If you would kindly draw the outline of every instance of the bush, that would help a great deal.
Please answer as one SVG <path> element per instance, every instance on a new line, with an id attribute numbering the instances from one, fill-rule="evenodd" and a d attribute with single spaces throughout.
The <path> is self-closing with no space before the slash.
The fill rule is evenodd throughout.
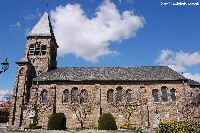
<path id="1" fill-rule="evenodd" d="M 99 118 L 98 123 L 98 129 L 101 130 L 117 130 L 116 122 L 115 119 L 112 114 L 108 113 L 104 113 L 106 114 L 102 114 Z"/>
<path id="2" fill-rule="evenodd" d="M 49 118 L 47 128 L 49 130 L 65 130 L 66 128 L 66 118 L 64 114 L 65 113 L 53 113 Z"/>
<path id="3" fill-rule="evenodd" d="M 134 131 L 137 133 L 147 133 L 147 132 L 146 128 L 140 128 L 142 127 L 138 128 Z"/>
<path id="4" fill-rule="evenodd" d="M 184 122 L 161 122 L 159 126 L 159 130 L 158 128 L 159 133 L 171 133 L 169 132 L 178 133 L 182 132 L 185 133 L 193 133 L 198 132 L 197 130 L 198 128 L 193 125 L 188 124 Z"/>
<path id="5" fill-rule="evenodd" d="M 123 129 L 129 129 L 130 128 L 130 124 L 126 123 L 127 124 L 124 124 L 120 127 Z"/>
<path id="6" fill-rule="evenodd" d="M 36 125 L 38 124 L 32 123 L 34 124 L 29 124 L 29 129 L 41 129 L 43 127 L 41 126 Z"/>
<path id="7" fill-rule="evenodd" d="M 9 111 L 7 110 L 0 110 L 0 116 L 4 117 L 8 117 L 9 115 Z"/>

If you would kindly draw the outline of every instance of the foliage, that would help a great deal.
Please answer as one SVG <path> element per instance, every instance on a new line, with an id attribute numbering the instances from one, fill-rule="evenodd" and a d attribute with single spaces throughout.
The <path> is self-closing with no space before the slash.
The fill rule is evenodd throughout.
<path id="1" fill-rule="evenodd" d="M 66 118 L 64 114 L 65 113 L 52 113 L 50 117 L 49 118 L 48 124 L 47 127 L 48 130 L 65 130 L 66 128 Z"/>
<path id="2" fill-rule="evenodd" d="M 119 128 L 124 129 L 135 131 L 136 129 L 136 127 L 132 127 L 129 123 L 126 123 L 124 124 Z"/>
<path id="3" fill-rule="evenodd" d="M 38 124 L 32 123 L 34 124 L 29 124 L 29 129 L 41 129 L 43 127 L 41 126 L 36 125 Z"/>
<path id="4" fill-rule="evenodd" d="M 94 105 L 88 102 L 87 104 L 70 104 L 72 105 L 67 107 L 76 115 L 76 117 L 80 123 L 82 129 L 84 128 L 84 124 L 86 120 L 88 115 L 91 114 L 92 109 L 92 105 Z"/>
<path id="5" fill-rule="evenodd" d="M 124 129 L 129 129 L 130 128 L 130 124 L 126 123 L 127 124 L 124 124 L 120 127 Z"/>
<path id="6" fill-rule="evenodd" d="M 7 110 L 0 110 L 0 116 L 6 117 L 9 116 L 9 111 Z"/>
<path id="7" fill-rule="evenodd" d="M 198 128 L 196 126 L 188 124 L 189 123 L 183 122 L 161 122 L 159 126 L 158 132 L 161 133 L 194 133 L 198 132 Z"/>
<path id="8" fill-rule="evenodd" d="M 108 113 L 104 113 L 106 114 L 102 114 L 99 118 L 98 123 L 98 129 L 101 130 L 117 130 L 116 122 L 115 119 L 112 114 Z"/>
<path id="9" fill-rule="evenodd" d="M 138 128 L 134 131 L 137 133 L 147 133 L 147 132 L 146 128 L 140 128 L 142 127 Z"/>

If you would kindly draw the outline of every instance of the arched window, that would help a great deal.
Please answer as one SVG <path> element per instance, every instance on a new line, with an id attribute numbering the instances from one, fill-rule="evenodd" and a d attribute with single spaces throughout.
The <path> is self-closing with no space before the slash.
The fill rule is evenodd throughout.
<path id="1" fill-rule="evenodd" d="M 154 102 L 158 102 L 159 101 L 158 94 L 158 90 L 157 89 L 153 89 L 152 92 L 154 98 Z"/>
<path id="2" fill-rule="evenodd" d="M 171 97 L 172 101 L 176 101 L 176 91 L 173 87 L 170 91 L 171 93 Z"/>
<path id="3" fill-rule="evenodd" d="M 42 95 L 42 102 L 43 104 L 47 104 L 48 100 L 48 91 L 47 90 L 43 90 Z"/>
<path id="4" fill-rule="evenodd" d="M 25 70 L 23 66 L 19 71 L 20 76 L 21 75 L 24 75 L 25 74 Z"/>
<path id="5" fill-rule="evenodd" d="M 77 87 L 73 87 L 71 91 L 71 103 L 78 103 L 79 99 L 78 101 L 78 88 Z"/>
<path id="6" fill-rule="evenodd" d="M 82 89 L 81 91 L 80 98 L 80 103 L 82 104 L 83 103 L 87 103 L 88 101 L 88 91 L 86 89 Z"/>
<path id="7" fill-rule="evenodd" d="M 113 89 L 109 89 L 107 92 L 107 102 L 109 103 L 113 103 L 113 94 L 114 90 Z"/>
<path id="8" fill-rule="evenodd" d="M 63 92 L 63 103 L 68 103 L 69 97 L 69 90 L 67 89 L 66 88 Z"/>
<path id="9" fill-rule="evenodd" d="M 132 90 L 128 89 L 126 92 L 126 95 L 127 103 L 131 103 L 132 101 Z"/>
<path id="10" fill-rule="evenodd" d="M 165 86 L 161 87 L 162 95 L 162 100 L 163 102 L 167 102 L 168 101 L 167 92 L 167 88 L 168 87 Z"/>
<path id="11" fill-rule="evenodd" d="M 116 101 L 117 103 L 121 103 L 122 101 L 122 87 L 121 86 L 117 87 L 116 91 L 117 89 L 117 94 Z"/>

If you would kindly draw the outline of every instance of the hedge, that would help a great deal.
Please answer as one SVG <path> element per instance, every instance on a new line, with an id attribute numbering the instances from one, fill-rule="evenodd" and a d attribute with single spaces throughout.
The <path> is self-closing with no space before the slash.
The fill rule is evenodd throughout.
<path id="1" fill-rule="evenodd" d="M 194 133 L 198 132 L 198 128 L 196 126 L 188 124 L 189 123 L 183 122 L 161 122 L 159 126 L 158 132 L 161 133 Z"/>

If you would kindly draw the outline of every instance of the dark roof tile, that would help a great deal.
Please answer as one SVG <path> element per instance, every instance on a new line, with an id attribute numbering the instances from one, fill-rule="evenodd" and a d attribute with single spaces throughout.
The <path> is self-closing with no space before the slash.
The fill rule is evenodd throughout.
<path id="1" fill-rule="evenodd" d="M 186 78 L 181 75 L 170 68 L 166 66 L 142 66 L 140 67 L 73 67 L 59 68 L 55 70 L 53 70 L 49 72 L 44 72 L 34 79 L 34 81 L 89 81 L 91 80 L 98 81 L 138 81 L 167 80 L 186 80 Z"/>

